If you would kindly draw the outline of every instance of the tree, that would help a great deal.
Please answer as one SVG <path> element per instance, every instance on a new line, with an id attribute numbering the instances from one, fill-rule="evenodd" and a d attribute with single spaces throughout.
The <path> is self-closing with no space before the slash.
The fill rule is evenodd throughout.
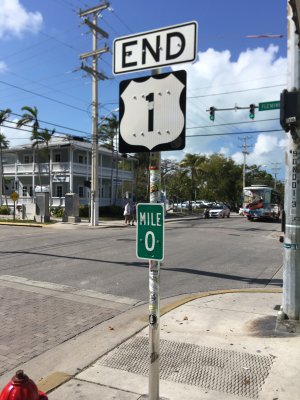
<path id="1" fill-rule="evenodd" d="M 38 173 L 39 179 L 39 183 L 42 191 L 42 186 L 40 169 L 39 156 L 39 144 L 40 142 L 38 138 L 39 138 L 39 130 L 40 126 L 38 118 L 38 111 L 36 107 L 31 108 L 33 107 L 24 106 L 21 111 L 25 111 L 17 123 L 17 128 L 19 128 L 25 125 L 31 125 L 32 130 L 31 139 L 35 144 L 36 142 L 37 154 Z"/>
<path id="2" fill-rule="evenodd" d="M 8 148 L 10 142 L 6 139 L 5 135 L 0 132 L 0 205 L 2 205 L 2 195 L 5 190 L 3 175 L 3 155 L 2 150 Z M 4 110 L 0 110 L 0 127 L 9 117 L 11 112 L 12 111 L 8 108 Z M 5 194 L 6 203 L 7 205 L 7 198 Z"/>
<path id="3" fill-rule="evenodd" d="M 31 140 L 33 141 L 32 145 L 33 149 L 35 147 L 39 148 L 39 146 L 45 146 L 46 158 L 47 158 L 48 166 L 49 186 L 50 194 L 49 192 L 50 201 L 52 197 L 51 179 L 50 160 L 49 141 L 50 143 L 51 139 L 55 132 L 54 128 L 51 132 L 46 128 L 42 130 L 39 130 L 36 134 L 31 136 Z M 41 189 L 42 191 L 42 186 Z"/>
<path id="4" fill-rule="evenodd" d="M 200 169 L 200 165 L 206 160 L 206 156 L 199 156 L 201 155 L 187 153 L 179 164 L 180 167 L 187 170 L 189 173 L 191 179 L 191 183 L 189 200 L 196 200 L 197 194 L 197 183 L 198 173 Z"/>

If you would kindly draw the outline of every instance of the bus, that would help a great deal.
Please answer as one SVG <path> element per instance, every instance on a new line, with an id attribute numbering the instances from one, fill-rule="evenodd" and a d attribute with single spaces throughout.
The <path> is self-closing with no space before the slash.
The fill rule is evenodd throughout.
<path id="1" fill-rule="evenodd" d="M 244 216 L 246 216 L 248 220 L 279 220 L 281 213 L 281 205 L 280 196 L 278 192 L 272 188 L 265 185 L 252 185 L 244 188 L 243 193 L 243 212 Z"/>

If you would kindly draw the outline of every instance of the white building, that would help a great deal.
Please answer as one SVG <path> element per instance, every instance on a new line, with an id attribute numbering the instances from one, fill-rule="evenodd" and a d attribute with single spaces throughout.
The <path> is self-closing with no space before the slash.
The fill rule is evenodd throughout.
<path id="1" fill-rule="evenodd" d="M 57 138 L 53 137 L 48 147 L 42 146 L 38 150 L 30 144 L 3 150 L 3 175 L 5 184 L 1 203 L 5 205 L 5 194 L 9 205 L 14 205 L 9 195 L 15 190 L 19 195 L 18 204 L 27 204 L 33 202 L 35 193 L 42 190 L 50 193 L 50 207 L 64 206 L 64 193 L 77 193 L 82 205 L 89 204 L 91 169 L 91 143 L 83 139 L 76 137 Z M 113 204 L 122 204 L 122 199 L 130 193 L 134 193 L 135 185 L 135 158 L 124 159 L 117 153 L 103 147 L 99 145 L 99 192 L 100 206 L 105 206 Z"/>

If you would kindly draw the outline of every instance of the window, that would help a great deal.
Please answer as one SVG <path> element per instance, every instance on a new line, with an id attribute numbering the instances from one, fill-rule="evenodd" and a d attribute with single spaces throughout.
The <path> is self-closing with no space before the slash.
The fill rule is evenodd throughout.
<path id="1" fill-rule="evenodd" d="M 78 155 L 78 160 L 79 164 L 86 164 L 86 157 L 81 154 Z"/>
<path id="2" fill-rule="evenodd" d="M 60 153 L 56 153 L 54 157 L 54 162 L 61 162 L 61 154 Z"/>
<path id="3" fill-rule="evenodd" d="M 27 164 L 31 163 L 33 162 L 33 158 L 32 155 L 24 155 L 24 163 Z"/>
<path id="4" fill-rule="evenodd" d="M 63 195 L 63 187 L 61 186 L 57 186 L 56 189 L 56 197 L 62 197 Z"/>
<path id="5" fill-rule="evenodd" d="M 84 187 L 82 186 L 78 186 L 78 193 L 80 198 L 83 198 L 84 196 Z"/>

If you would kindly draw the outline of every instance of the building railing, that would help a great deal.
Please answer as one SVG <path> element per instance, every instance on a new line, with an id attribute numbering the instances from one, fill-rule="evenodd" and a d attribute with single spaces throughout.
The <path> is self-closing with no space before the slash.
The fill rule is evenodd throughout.
<path id="1" fill-rule="evenodd" d="M 52 197 L 49 202 L 50 202 L 49 206 L 52 207 L 65 207 L 65 197 Z M 34 203 L 34 198 L 29 196 L 20 196 L 16 202 L 16 206 L 19 205 L 25 205 Z M 7 204 L 12 210 L 14 206 L 14 204 L 13 200 L 8 196 L 5 200 L 5 196 L 2 196 L 2 205 L 6 205 Z M 108 206 L 112 203 L 110 198 L 108 197 L 104 197 L 99 199 L 100 203 L 100 207 L 103 206 Z M 83 197 L 79 199 L 80 201 L 80 205 L 88 205 L 90 201 L 88 197 Z M 119 198 L 115 200 L 117 205 L 123 206 L 123 199 Z"/>
<path id="2" fill-rule="evenodd" d="M 43 175 L 49 175 L 49 163 L 41 163 L 38 165 L 37 163 L 21 164 L 17 163 L 15 164 L 3 164 L 3 175 L 20 176 L 29 175 L 33 174 L 37 176 L 39 173 Z M 58 163 L 52 163 L 52 167 L 51 171 L 53 175 L 70 175 L 70 162 L 60 162 Z M 86 177 L 91 175 L 91 165 L 78 163 L 73 163 L 72 165 L 73 173 L 74 175 Z M 134 171 L 127 171 L 120 169 L 118 171 L 118 180 L 132 180 L 134 177 Z M 103 178 L 111 178 L 111 167 L 99 167 L 99 175 Z M 117 173 L 117 169 L 113 169 L 113 177 L 116 177 Z"/>

